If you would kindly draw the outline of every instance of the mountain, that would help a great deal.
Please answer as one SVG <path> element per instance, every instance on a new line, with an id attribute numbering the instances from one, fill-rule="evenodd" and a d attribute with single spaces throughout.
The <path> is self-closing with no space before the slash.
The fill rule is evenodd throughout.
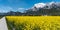
<path id="1" fill-rule="evenodd" d="M 31 15 L 60 15 L 60 3 L 58 2 L 52 2 L 48 3 L 39 3 L 35 4 L 32 8 L 28 9 L 28 11 L 26 11 L 26 14 Z"/>
<path id="2" fill-rule="evenodd" d="M 1 15 L 4 16 L 13 16 L 11 15 L 16 16 L 39 16 L 43 15 L 44 17 L 44 15 L 53 16 L 60 16 L 60 2 L 52 2 L 48 3 L 38 3 L 34 4 L 34 6 L 33 7 L 28 9 L 23 13 L 22 13 L 18 11 L 16 12 L 12 11 L 5 13 L 0 13 L 0 17 Z"/>
<path id="3" fill-rule="evenodd" d="M 59 8 L 60 10 L 60 3 L 58 2 L 52 2 L 48 3 L 38 3 L 33 6 L 33 8 L 30 8 L 34 10 L 35 8 L 38 9 L 46 9 L 57 8 L 58 9 Z M 35 9 L 35 11 L 36 11 L 36 10 Z"/>

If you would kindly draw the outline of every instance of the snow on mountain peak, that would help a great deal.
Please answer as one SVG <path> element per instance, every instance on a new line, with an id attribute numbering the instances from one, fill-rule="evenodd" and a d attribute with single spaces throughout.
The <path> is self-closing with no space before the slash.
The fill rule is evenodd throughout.
<path id="1" fill-rule="evenodd" d="M 34 5 L 36 8 L 42 8 L 47 4 L 43 3 L 38 3 Z"/>
<path id="2" fill-rule="evenodd" d="M 57 5 L 57 2 L 52 2 L 48 3 L 38 3 L 34 4 L 33 8 L 34 7 L 39 8 L 43 8 L 47 6 L 49 7 L 47 8 L 49 8 L 54 5 Z M 60 4 L 59 2 L 58 4 Z"/>
<path id="3" fill-rule="evenodd" d="M 58 2 L 50 2 L 46 3 L 38 3 L 34 4 L 34 6 L 30 9 L 33 9 L 33 11 L 39 10 L 40 8 L 43 9 L 50 9 L 54 7 L 56 8 L 60 8 L 60 3 Z"/>
<path id="4" fill-rule="evenodd" d="M 55 4 L 55 2 L 50 2 L 49 5 Z"/>

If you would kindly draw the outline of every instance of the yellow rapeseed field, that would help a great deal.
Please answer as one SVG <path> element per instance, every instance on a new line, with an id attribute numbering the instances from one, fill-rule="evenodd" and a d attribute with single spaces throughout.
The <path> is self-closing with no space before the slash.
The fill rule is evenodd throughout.
<path id="1" fill-rule="evenodd" d="M 60 30 L 60 16 L 6 16 L 6 18 L 9 30 Z"/>

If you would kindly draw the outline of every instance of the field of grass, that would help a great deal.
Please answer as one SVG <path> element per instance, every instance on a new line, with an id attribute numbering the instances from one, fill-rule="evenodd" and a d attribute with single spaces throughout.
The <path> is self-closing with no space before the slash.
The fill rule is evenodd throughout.
<path id="1" fill-rule="evenodd" d="M 6 16 L 7 23 L 9 30 L 60 30 L 60 16 Z"/>

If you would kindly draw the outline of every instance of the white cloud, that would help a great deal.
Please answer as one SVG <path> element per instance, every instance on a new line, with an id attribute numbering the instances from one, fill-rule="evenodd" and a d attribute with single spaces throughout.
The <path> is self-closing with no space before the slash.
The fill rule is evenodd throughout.
<path id="1" fill-rule="evenodd" d="M 7 7 L 4 6 L 2 7 L 0 7 L 0 13 L 5 13 L 13 10 L 13 8 L 11 7 L 5 6 Z"/>
<path id="2" fill-rule="evenodd" d="M 18 8 L 18 10 L 25 10 L 25 8 Z"/>
<path id="3" fill-rule="evenodd" d="M 40 8 L 38 7 L 42 8 L 47 4 L 44 3 L 38 3 L 34 5 L 35 7 Z"/>
<path id="4" fill-rule="evenodd" d="M 26 9 L 24 8 L 18 8 L 18 12 L 19 11 L 23 13 Z"/>
<path id="5" fill-rule="evenodd" d="M 23 12 L 27 9 L 23 8 L 14 9 L 11 7 L 7 6 L 3 6 L 1 7 L 0 8 L 0 13 L 5 13 L 11 11 L 15 11 L 13 12 L 20 11 L 18 12 Z"/>

